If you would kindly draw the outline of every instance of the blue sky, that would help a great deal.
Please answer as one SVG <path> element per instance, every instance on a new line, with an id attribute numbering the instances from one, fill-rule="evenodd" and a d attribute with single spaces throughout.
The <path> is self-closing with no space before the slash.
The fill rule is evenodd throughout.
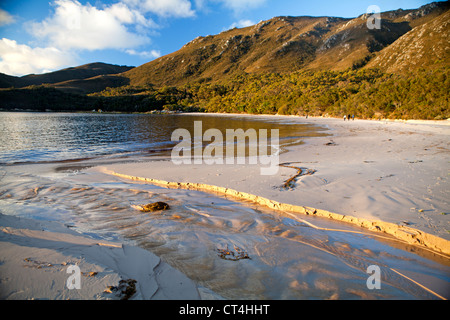
<path id="1" fill-rule="evenodd" d="M 417 8 L 433 1 L 409 0 L 352 0 L 319 0 L 315 1 L 305 0 L 67 0 L 0 0 L 0 72 L 18 76 L 33 73 L 37 74 L 93 62 L 103 62 L 122 65 L 138 66 L 179 49 L 188 42 L 199 36 L 213 35 L 233 27 L 245 27 L 276 16 L 288 15 L 293 16 L 319 16 L 356 17 L 365 12 L 370 5 L 377 5 L 383 11 Z"/>

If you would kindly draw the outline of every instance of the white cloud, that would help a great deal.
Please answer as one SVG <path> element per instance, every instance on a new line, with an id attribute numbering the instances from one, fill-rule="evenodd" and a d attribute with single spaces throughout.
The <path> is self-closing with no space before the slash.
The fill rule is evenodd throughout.
<path id="1" fill-rule="evenodd" d="M 243 28 L 251 26 L 255 24 L 253 21 L 244 19 L 237 22 L 235 22 L 227 29 L 239 28 Z"/>
<path id="2" fill-rule="evenodd" d="M 27 30 L 34 37 L 33 41 L 27 44 L 19 44 L 15 41 L 4 38 L 0 40 L 0 72 L 12 75 L 19 75 L 48 72 L 72 65 L 78 61 L 77 54 L 82 51 L 90 50 L 116 49 L 129 54 L 147 59 L 154 59 L 162 56 L 159 51 L 150 49 L 138 50 L 142 46 L 151 42 L 149 36 L 154 35 L 159 26 L 148 16 L 152 14 L 161 17 L 185 18 L 195 16 L 195 12 L 192 8 L 190 0 L 117 0 L 111 4 L 102 4 L 98 0 L 94 6 L 89 3 L 83 4 L 76 0 L 55 0 L 51 2 L 52 12 L 47 18 L 41 21 L 33 21 L 26 23 Z M 0 26 L 14 22 L 14 17 L 0 8 Z"/>
<path id="3" fill-rule="evenodd" d="M 74 55 L 60 50 L 53 47 L 43 48 L 32 48 L 26 45 L 19 44 L 14 40 L 3 38 L 0 41 L 0 72 L 10 75 L 22 75 L 34 73 L 38 74 L 73 65 L 76 59 Z"/>
<path id="4" fill-rule="evenodd" d="M 0 26 L 10 24 L 14 22 L 15 21 L 14 17 L 10 15 L 7 11 L 0 9 Z"/>
<path id="5" fill-rule="evenodd" d="M 41 22 L 36 22 L 29 25 L 29 32 L 40 39 L 47 40 L 50 45 L 63 49 L 82 49 L 89 50 L 112 49 L 122 49 L 133 48 L 147 43 L 151 40 L 144 34 L 134 32 L 129 28 L 135 26 L 155 28 L 156 24 L 152 21 L 145 18 L 141 13 L 136 10 L 132 10 L 122 3 L 118 3 L 108 6 L 103 9 L 99 9 L 88 4 L 84 5 L 75 0 L 58 0 L 54 2 L 55 7 L 55 11 L 53 15 Z"/>
<path id="6" fill-rule="evenodd" d="M 150 12 L 158 15 L 164 17 L 173 17 L 184 18 L 191 17 L 195 16 L 195 11 L 192 9 L 190 0 L 122 0 L 126 3 L 135 8 L 137 8 L 141 11 L 146 13 Z"/>
<path id="7" fill-rule="evenodd" d="M 161 55 L 160 51 L 155 50 L 147 51 L 141 51 L 139 52 L 133 49 L 129 49 L 125 52 L 131 55 L 139 56 L 139 57 L 147 59 L 155 59 L 161 57 Z"/>

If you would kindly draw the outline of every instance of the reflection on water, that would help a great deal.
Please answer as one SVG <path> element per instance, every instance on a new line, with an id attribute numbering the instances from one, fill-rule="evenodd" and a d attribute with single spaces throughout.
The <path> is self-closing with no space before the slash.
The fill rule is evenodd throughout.
<path id="1" fill-rule="evenodd" d="M 305 137 L 323 135 L 323 128 L 311 125 L 292 123 L 274 118 L 270 120 L 261 121 L 256 117 L 235 116 L 229 117 L 195 114 L 154 115 L 146 114 L 99 114 L 45 113 L 20 113 L 0 112 L 0 163 L 59 161 L 64 160 L 90 158 L 105 155 L 149 155 L 166 151 L 175 145 L 171 140 L 172 132 L 180 127 L 189 130 L 192 137 L 194 121 L 203 121 L 203 132 L 211 128 L 219 129 L 225 137 L 225 130 L 241 128 L 245 131 L 250 128 L 257 130 L 262 129 L 280 129 L 280 143 L 286 145 L 301 141 Z"/>
<path id="2" fill-rule="evenodd" d="M 365 234 L 351 233 L 362 229 L 314 217 L 304 216 L 299 219 L 249 203 L 238 203 L 226 198 L 189 190 L 172 190 L 138 182 L 131 182 L 93 170 L 86 172 L 60 172 L 54 165 L 4 166 L 0 190 L 0 212 L 42 219 L 60 220 L 82 232 L 107 239 L 125 241 L 150 250 L 200 284 L 229 299 L 436 299 L 437 296 L 400 275 L 396 271 L 413 278 L 419 275 L 428 282 L 438 284 L 432 289 L 449 298 L 449 260 L 425 251 L 391 240 L 382 239 L 369 232 Z M 236 246 L 246 250 L 250 259 L 231 261 L 220 258 L 216 249 Z M 162 201 L 170 204 L 171 210 L 145 214 L 131 208 L 131 204 L 141 204 Z M 366 283 L 369 276 L 366 272 L 369 265 L 378 265 L 381 269 L 382 290 L 368 290 Z M 342 231 L 319 231 L 303 221 L 324 227 L 338 229 Z"/>

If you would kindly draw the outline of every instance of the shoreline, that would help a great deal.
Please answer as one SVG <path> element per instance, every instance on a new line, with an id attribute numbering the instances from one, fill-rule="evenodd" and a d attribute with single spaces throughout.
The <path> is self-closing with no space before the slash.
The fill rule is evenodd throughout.
<path id="1" fill-rule="evenodd" d="M 150 178 L 132 176 L 111 171 L 104 171 L 104 173 L 126 179 L 154 184 L 165 188 L 194 190 L 208 192 L 231 197 L 237 201 L 249 201 L 276 211 L 304 215 L 309 215 L 321 217 L 357 226 L 370 231 L 384 233 L 393 236 L 397 239 L 403 241 L 408 244 L 417 245 L 429 250 L 434 253 L 442 253 L 443 257 L 450 258 L 450 241 L 435 236 L 416 229 L 396 224 L 380 221 L 363 219 L 347 215 L 343 215 L 319 209 L 303 206 L 294 205 L 286 203 L 282 203 L 255 195 L 228 188 L 212 185 L 187 182 L 174 182 L 158 180 Z"/>
<path id="2" fill-rule="evenodd" d="M 304 115 L 291 115 L 269 114 L 234 113 L 206 112 L 163 112 L 159 113 L 141 112 L 101 111 L 103 112 L 93 111 L 73 111 L 69 110 L 63 111 L 46 111 L 27 109 L 13 109 L 9 110 L 0 108 L 0 112 L 23 113 L 59 113 L 80 114 L 84 114 L 127 115 L 194 115 L 207 115 L 230 116 L 268 117 L 282 117 L 302 119 L 306 120 L 311 119 L 326 119 L 343 120 L 341 118 L 330 116 L 314 116 L 308 115 L 307 119 Z M 388 122 L 412 124 L 429 124 L 450 126 L 450 118 L 439 120 L 417 119 L 401 119 L 379 118 L 359 118 L 355 117 L 355 120 L 361 121 L 380 122 Z"/>

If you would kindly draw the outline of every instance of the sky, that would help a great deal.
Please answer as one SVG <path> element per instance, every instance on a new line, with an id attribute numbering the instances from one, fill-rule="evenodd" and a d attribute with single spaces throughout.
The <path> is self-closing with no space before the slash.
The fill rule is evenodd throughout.
<path id="1" fill-rule="evenodd" d="M 199 36 L 213 35 L 235 27 L 241 28 L 278 16 L 331 16 L 349 18 L 356 17 L 366 12 L 369 6 L 376 5 L 383 11 L 417 8 L 433 1 L 427 0 L 318 0 L 314 1 L 308 0 L 77 0 L 0 0 L 0 73 L 17 76 L 43 73 L 94 62 L 102 62 L 120 65 L 137 66 L 178 50 L 184 45 Z"/>

